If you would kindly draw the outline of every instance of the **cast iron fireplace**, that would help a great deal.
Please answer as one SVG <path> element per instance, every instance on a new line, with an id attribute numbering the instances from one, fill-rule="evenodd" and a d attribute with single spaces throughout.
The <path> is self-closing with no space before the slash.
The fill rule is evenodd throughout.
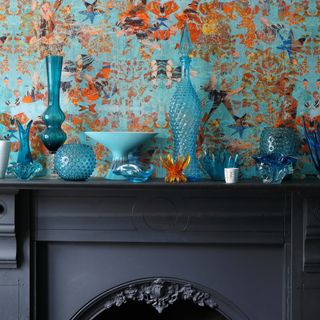
<path id="1" fill-rule="evenodd" d="M 109 319 L 118 320 L 134 319 L 138 318 L 152 320 L 174 320 L 178 319 L 191 320 L 231 320 L 225 314 L 228 309 L 233 309 L 230 313 L 239 312 L 239 310 L 228 301 L 212 291 L 197 284 L 192 284 L 179 279 L 159 278 L 153 278 L 149 279 L 143 279 L 128 283 L 122 285 L 107 291 L 93 299 L 74 315 L 71 320 L 105 320 Z M 245 319 L 244 315 L 239 314 L 239 317 Z"/>
<path id="2" fill-rule="evenodd" d="M 179 305 L 185 303 L 195 312 L 204 312 L 214 320 L 221 318 L 225 320 L 277 320 L 281 318 L 284 300 L 283 263 L 285 258 L 283 248 L 283 215 L 286 209 L 286 203 L 281 193 L 246 193 L 245 206 L 242 193 L 228 193 L 216 189 L 213 197 L 211 190 L 172 188 L 141 190 L 137 187 L 125 189 L 121 186 L 113 190 L 59 190 L 38 192 L 35 205 L 35 225 L 37 244 L 37 266 L 36 270 L 37 288 L 37 319 L 56 320 L 97 320 L 109 317 L 109 312 L 121 312 L 128 307 L 148 310 L 153 303 L 150 295 L 141 295 L 141 286 L 151 287 L 154 295 L 157 291 L 159 301 L 166 302 L 168 289 L 173 287 L 177 295 L 169 298 L 177 301 L 163 310 L 162 314 L 154 314 L 154 319 L 169 320 L 170 312 L 174 315 Z M 125 304 L 120 303 L 125 295 L 133 290 L 138 290 L 139 294 Z M 185 288 L 193 288 L 194 296 L 188 300 L 182 293 Z M 117 309 L 112 307 L 121 304 Z"/>

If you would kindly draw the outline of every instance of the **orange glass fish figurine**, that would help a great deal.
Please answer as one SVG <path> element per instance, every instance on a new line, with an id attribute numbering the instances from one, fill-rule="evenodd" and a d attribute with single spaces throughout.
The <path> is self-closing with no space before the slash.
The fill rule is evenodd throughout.
<path id="1" fill-rule="evenodd" d="M 183 170 L 187 168 L 189 164 L 190 160 L 190 156 L 189 154 L 186 158 L 184 157 L 178 157 L 176 163 L 174 161 L 171 155 L 167 155 L 167 158 L 165 159 L 160 158 L 162 165 L 167 171 L 166 177 L 165 178 L 165 182 L 173 183 L 174 182 L 180 182 L 184 183 L 188 181 L 186 177 L 183 173 Z"/>

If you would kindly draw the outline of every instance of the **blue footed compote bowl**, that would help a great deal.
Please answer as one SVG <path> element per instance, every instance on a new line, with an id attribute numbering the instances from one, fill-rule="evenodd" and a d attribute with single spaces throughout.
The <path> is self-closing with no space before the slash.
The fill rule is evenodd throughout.
<path id="1" fill-rule="evenodd" d="M 105 179 L 116 180 L 127 180 L 123 175 L 115 174 L 113 171 L 123 165 L 128 164 L 128 156 L 129 152 L 136 148 L 148 140 L 157 135 L 157 133 L 153 132 L 131 132 L 127 131 L 99 132 L 85 132 L 85 134 L 94 140 L 108 148 L 112 153 L 112 161 Z"/>
<path id="2" fill-rule="evenodd" d="M 274 153 L 270 154 L 265 154 L 252 157 L 257 162 L 257 168 L 262 179 L 264 183 L 280 184 L 287 174 L 292 174 L 294 170 L 293 167 L 297 160 L 297 158 L 290 156 L 286 156 L 280 153 Z"/>

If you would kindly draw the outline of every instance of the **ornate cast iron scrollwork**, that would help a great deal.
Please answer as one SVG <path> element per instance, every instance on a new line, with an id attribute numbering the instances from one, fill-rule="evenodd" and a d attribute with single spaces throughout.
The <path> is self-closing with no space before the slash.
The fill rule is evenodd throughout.
<path id="1" fill-rule="evenodd" d="M 118 292 L 108 297 L 108 298 L 104 305 L 105 309 L 109 309 L 113 306 L 119 307 L 129 301 L 139 301 L 151 305 L 160 313 L 165 309 L 179 300 L 191 301 L 195 304 L 202 307 L 205 306 L 209 307 L 213 309 L 217 308 L 218 306 L 208 293 L 200 291 L 197 289 L 193 288 L 191 284 L 186 284 L 176 283 L 165 280 L 159 278 L 150 283 L 134 284 L 129 286 L 120 292 Z"/>

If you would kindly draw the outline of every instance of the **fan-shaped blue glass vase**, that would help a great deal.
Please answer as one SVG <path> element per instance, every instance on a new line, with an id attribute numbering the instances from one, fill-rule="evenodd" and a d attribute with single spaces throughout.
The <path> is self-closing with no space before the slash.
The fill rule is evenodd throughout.
<path id="1" fill-rule="evenodd" d="M 33 121 L 31 120 L 27 125 L 25 129 L 17 119 L 17 123 L 19 131 L 19 138 L 20 146 L 17 161 L 17 163 L 13 163 L 8 169 L 8 174 L 14 174 L 18 178 L 24 180 L 30 180 L 39 173 L 42 169 L 42 165 L 35 161 L 33 161 L 30 149 L 29 140 L 30 129 Z"/>
<path id="2" fill-rule="evenodd" d="M 181 80 L 178 84 L 175 92 L 171 99 L 169 108 L 170 124 L 173 133 L 174 145 L 174 158 L 190 156 L 190 164 L 184 171 L 185 176 L 187 177 L 188 181 L 195 181 L 200 179 L 202 175 L 198 163 L 196 156 L 196 146 L 200 123 L 201 111 L 201 104 L 198 96 L 190 80 L 190 68 L 191 58 L 189 57 L 192 51 L 192 48 L 189 31 L 187 25 L 186 25 L 182 33 L 180 45 L 180 58 L 182 70 Z"/>
<path id="3" fill-rule="evenodd" d="M 55 153 L 58 149 L 65 141 L 67 137 L 65 132 L 60 128 L 66 117 L 60 107 L 60 83 L 63 57 L 59 56 L 47 56 L 46 59 L 47 76 L 48 84 L 48 106 L 42 117 L 47 127 L 41 135 L 41 139 L 45 146 L 51 153 Z"/>

